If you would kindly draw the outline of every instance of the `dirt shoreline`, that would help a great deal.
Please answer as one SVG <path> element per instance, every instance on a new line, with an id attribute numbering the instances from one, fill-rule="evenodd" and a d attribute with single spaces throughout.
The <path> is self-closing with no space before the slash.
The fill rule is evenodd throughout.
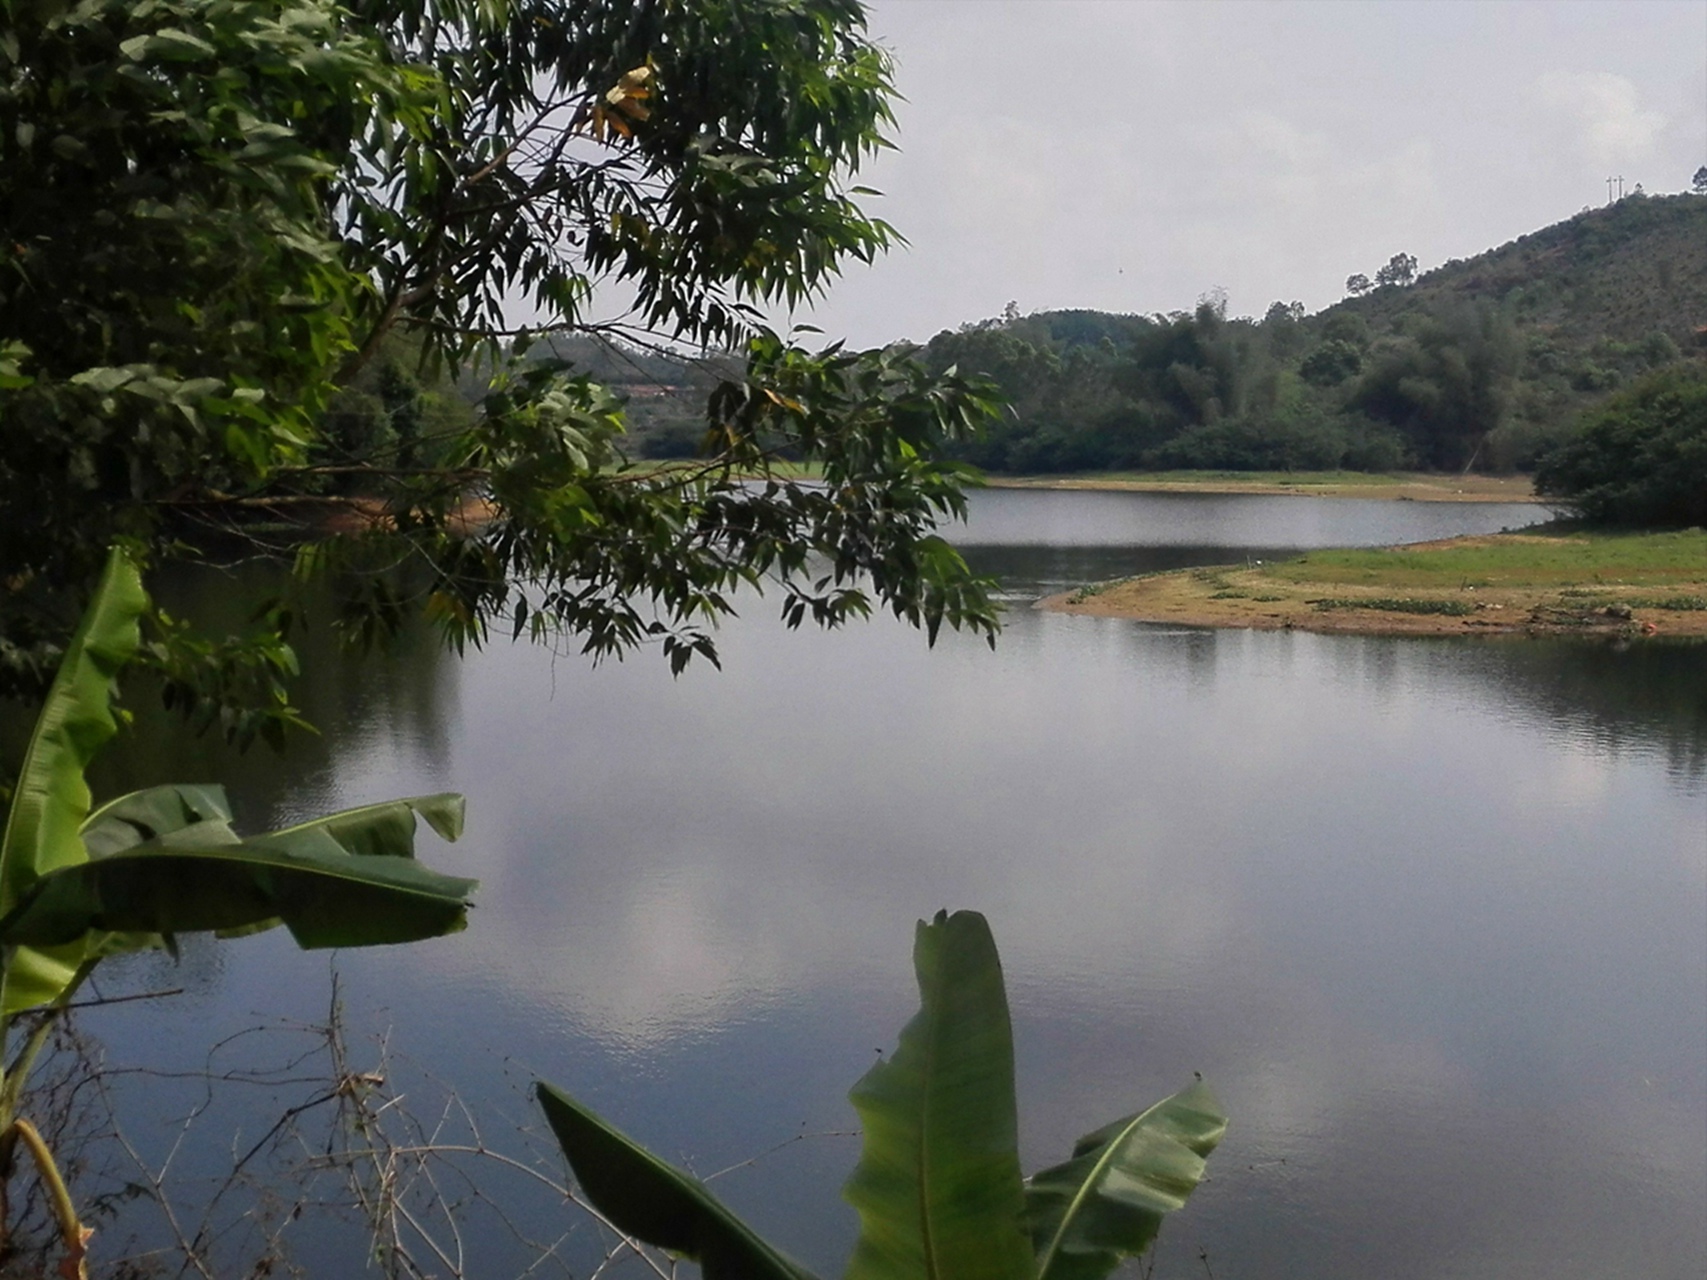
<path id="1" fill-rule="evenodd" d="M 985 481 L 990 488 L 1307 496 L 1437 502 L 1538 502 L 1529 477 L 1476 475 L 1459 476 L 1410 473 L 1364 478 L 1314 478 L 1305 473 L 1296 478 L 1242 478 L 1236 473 L 1170 479 L 1170 472 L 1151 475 L 1104 475 L 1015 477 L 987 475 Z"/>
<path id="2" fill-rule="evenodd" d="M 1092 585 L 1044 598 L 1033 607 L 1048 611 L 1189 627 L 1287 630 L 1380 636 L 1467 636 L 1566 635 L 1609 638 L 1707 638 L 1707 611 L 1699 603 L 1707 594 L 1707 562 L 1699 574 L 1648 581 L 1509 583 L 1439 587 L 1376 581 L 1312 580 L 1300 577 L 1290 561 L 1286 578 L 1260 563 L 1178 570 Z M 1403 548 L 1409 553 L 1466 546 L 1488 540 L 1460 539 Z"/>

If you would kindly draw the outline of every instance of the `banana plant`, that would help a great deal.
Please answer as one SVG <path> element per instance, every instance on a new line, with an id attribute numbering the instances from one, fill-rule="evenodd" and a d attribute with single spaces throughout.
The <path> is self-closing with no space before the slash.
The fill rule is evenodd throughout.
<path id="1" fill-rule="evenodd" d="M 914 954 L 922 1008 L 902 1031 L 895 1055 L 870 1069 L 849 1094 L 865 1128 L 862 1156 L 843 1191 L 862 1221 L 846 1280 L 1100 1280 L 1122 1261 L 1149 1248 L 1166 1214 L 1180 1207 L 1204 1176 L 1206 1160 L 1228 1124 L 1210 1090 L 1199 1081 L 1145 1110 L 1098 1129 L 1078 1140 L 1069 1159 L 1024 1179 L 1019 1166 L 1011 1025 L 998 955 L 986 919 L 974 912 L 943 913 L 917 927 Z M 692 1176 L 656 1158 L 563 1091 L 541 1082 L 538 1099 L 582 1190 L 598 1212 L 628 1236 L 698 1262 L 705 1280 L 812 1280 L 811 1273 L 757 1236 Z"/>
<path id="2" fill-rule="evenodd" d="M 84 774 L 95 753 L 118 729 L 113 705 L 116 677 L 140 645 L 139 619 L 149 605 L 137 565 L 116 548 L 67 651 L 33 730 L 0 843 L 0 1237 L 5 1229 L 4 1187 L 20 1143 L 30 1152 L 46 1185 L 67 1250 L 61 1274 L 82 1277 L 86 1237 L 48 1147 L 19 1109 L 27 1076 L 55 1021 L 103 957 L 150 947 L 174 948 L 177 934 L 200 931 L 236 936 L 283 925 L 304 948 L 361 946 L 426 939 L 463 928 L 474 881 L 435 873 L 413 861 L 417 816 L 450 841 L 461 834 L 464 801 L 457 794 L 417 797 L 356 808 L 257 836 L 239 836 L 223 789 L 209 785 L 165 785 L 131 793 L 95 807 Z M 14 1053 L 9 1045 L 15 1021 L 32 1023 Z"/>

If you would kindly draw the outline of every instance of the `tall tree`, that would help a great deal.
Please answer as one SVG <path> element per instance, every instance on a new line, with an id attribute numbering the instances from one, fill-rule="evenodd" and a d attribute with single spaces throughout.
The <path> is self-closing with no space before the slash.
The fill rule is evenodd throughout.
<path id="1" fill-rule="evenodd" d="M 1416 277 L 1417 261 L 1414 255 L 1399 253 L 1393 256 L 1386 265 L 1377 270 L 1375 281 L 1376 286 L 1407 286 L 1413 283 Z"/>
<path id="2" fill-rule="evenodd" d="M 499 622 L 520 632 L 570 631 L 594 654 L 656 640 L 677 664 L 714 651 L 710 628 L 741 584 L 776 584 L 786 618 L 832 624 L 882 605 L 934 632 L 942 621 L 992 631 L 995 615 L 981 585 L 933 528 L 962 510 L 961 474 L 934 456 L 941 440 L 971 430 L 992 407 L 977 386 L 920 372 L 891 352 L 803 351 L 764 330 L 758 306 L 817 294 L 847 260 L 869 260 L 897 237 L 856 205 L 852 174 L 885 139 L 893 93 L 888 55 L 869 40 L 855 0 L 709 0 L 691 5 L 567 0 L 199 0 L 0 0 L 0 218 L 8 230 L 0 268 L 0 681 L 15 691 L 38 687 L 112 538 L 170 555 L 215 533 L 253 537 L 255 519 L 345 507 L 366 530 L 298 558 L 303 565 L 410 566 L 413 590 L 462 644 Z M 745 363 L 710 396 L 701 458 L 669 472 L 625 467 L 620 401 L 558 361 L 531 361 L 511 313 L 548 327 L 735 350 Z M 414 417 L 364 451 L 326 450 L 324 406 L 404 331 L 427 372 L 483 369 L 480 410 L 428 440 Z M 359 601 L 369 622 L 397 616 L 403 586 L 369 574 Z M 782 451 L 817 462 L 822 484 L 771 473 Z M 617 320 L 598 321 L 592 306 L 619 293 L 633 303 Z"/>

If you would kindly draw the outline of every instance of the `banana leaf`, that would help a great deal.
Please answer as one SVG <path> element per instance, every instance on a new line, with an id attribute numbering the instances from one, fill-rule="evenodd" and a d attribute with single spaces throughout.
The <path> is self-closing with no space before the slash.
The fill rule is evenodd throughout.
<path id="1" fill-rule="evenodd" d="M 106 955 L 167 942 L 179 932 L 211 929 L 231 936 L 284 924 L 305 948 L 408 942 L 462 928 L 474 882 L 429 871 L 412 861 L 417 814 L 449 840 L 461 833 L 462 799 L 438 795 L 366 806 L 247 840 L 236 836 L 223 790 L 208 786 L 161 786 L 119 797 L 91 813 L 85 771 L 94 754 L 117 730 L 111 703 L 117 674 L 140 646 L 139 618 L 148 604 L 135 563 L 115 548 L 58 671 L 32 735 L 0 847 L 0 944 L 6 951 L 0 1017 L 60 999 L 88 964 Z"/>
<path id="2" fill-rule="evenodd" d="M 167 784 L 129 793 L 99 806 L 84 821 L 78 831 L 88 857 L 99 859 L 195 824 L 224 823 L 229 830 L 232 814 L 223 787 L 203 784 Z M 229 840 L 234 843 L 238 838 L 233 832 Z"/>
<path id="3" fill-rule="evenodd" d="M 1166 1214 L 1180 1208 L 1204 1176 L 1205 1160 L 1225 1132 L 1227 1121 L 1212 1093 L 1199 1082 L 1143 1111 L 1080 1138 L 1069 1161 L 1033 1175 L 1026 1187 L 1026 1212 L 1037 1257 L 1037 1280 L 1101 1280 L 1125 1257 L 1139 1254 L 1151 1244 Z"/>
<path id="4" fill-rule="evenodd" d="M 861 1232 L 847 1275 L 850 1280 L 1030 1280 L 1034 1275 L 1033 1251 L 1022 1230 L 1023 1186 L 1017 1154 L 1017 1125 L 1011 1028 L 999 960 L 986 920 L 977 913 L 961 912 L 918 924 L 914 953 L 922 1007 L 902 1032 L 894 1057 L 870 1069 L 849 1094 L 865 1128 L 862 1156 L 843 1192 L 861 1215 Z"/>
<path id="5" fill-rule="evenodd" d="M 766 1243 L 715 1198 L 700 1180 L 663 1162 L 562 1091 L 542 1082 L 537 1087 L 538 1099 L 583 1191 L 609 1223 L 628 1235 L 699 1263 L 704 1280 L 812 1280 L 811 1274 Z"/>
<path id="6" fill-rule="evenodd" d="M 78 831 L 88 855 L 100 858 L 194 823 L 230 822 L 230 811 L 223 789 L 217 786 L 165 785 L 127 794 L 99 807 L 86 818 Z M 52 1003 L 67 988 L 78 968 L 110 955 L 158 947 L 175 947 L 172 936 L 149 933 L 90 933 L 67 944 L 44 948 L 19 947 L 14 953 L 15 962 L 6 979 L 3 1012 L 7 1017 L 24 1009 Z M 233 843 L 239 838 L 226 827 L 224 843 Z"/>
<path id="7" fill-rule="evenodd" d="M 412 860 L 417 812 L 443 835 L 454 840 L 461 830 L 462 797 L 454 795 L 420 797 L 360 807 L 256 837 L 236 838 L 220 806 L 207 805 L 213 816 L 180 823 L 133 844 L 122 844 L 124 828 L 143 835 L 164 810 L 174 820 L 195 815 L 187 805 L 172 814 L 170 791 L 180 800 L 211 798 L 210 788 L 139 793 L 101 812 L 97 846 L 121 845 L 116 851 L 44 874 L 0 924 L 0 942 L 39 947 L 61 946 L 101 934 L 164 935 L 198 931 L 248 932 L 282 923 L 304 948 L 360 946 L 413 941 L 454 931 L 466 924 L 467 897 L 476 882 L 431 871 Z"/>
<path id="8" fill-rule="evenodd" d="M 133 657 L 140 643 L 139 619 L 149 604 L 136 566 L 123 551 L 113 549 L 93 597 L 70 642 L 33 731 L 22 766 L 0 846 L 0 917 L 11 911 L 42 874 L 83 861 L 87 855 L 78 831 L 89 812 L 91 798 L 83 773 L 95 753 L 117 731 L 111 703 L 116 673 Z M 0 1016 L 57 998 L 70 985 L 83 954 L 76 946 L 46 951 L 21 946 L 7 958 L 0 1000 Z"/>

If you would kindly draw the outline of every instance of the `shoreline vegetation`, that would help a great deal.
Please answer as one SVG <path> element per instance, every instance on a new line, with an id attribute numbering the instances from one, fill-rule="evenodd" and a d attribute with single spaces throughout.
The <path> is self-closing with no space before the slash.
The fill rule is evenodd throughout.
<path id="1" fill-rule="evenodd" d="M 1175 570 L 1094 584 L 1045 598 L 1034 606 L 1044 610 L 1195 627 L 1308 630 L 1312 632 L 1393 636 L 1565 634 L 1604 637 L 1707 638 L 1707 531 L 1604 533 L 1562 527 L 1554 531 L 1498 534 L 1388 548 L 1315 551 L 1284 561 Z"/>
<path id="2" fill-rule="evenodd" d="M 1327 471 L 1166 470 L 1162 471 L 1114 471 L 1029 475 L 982 473 L 975 488 L 1146 492 L 1165 493 L 1286 495 L 1411 501 L 1545 503 L 1535 492 L 1530 474 Z M 815 480 L 821 476 L 820 468 L 780 459 L 772 464 L 768 474 L 780 479 Z M 635 464 L 635 469 L 648 466 L 690 466 L 686 461 Z"/>
<path id="3" fill-rule="evenodd" d="M 1529 475 L 1509 475 L 1402 472 L 1377 473 L 1352 471 L 1251 471 L 1179 470 L 1150 472 L 1101 472 L 1072 475 L 1026 476 L 985 475 L 986 487 L 1003 488 L 1280 495 L 1444 502 L 1539 502 Z"/>

